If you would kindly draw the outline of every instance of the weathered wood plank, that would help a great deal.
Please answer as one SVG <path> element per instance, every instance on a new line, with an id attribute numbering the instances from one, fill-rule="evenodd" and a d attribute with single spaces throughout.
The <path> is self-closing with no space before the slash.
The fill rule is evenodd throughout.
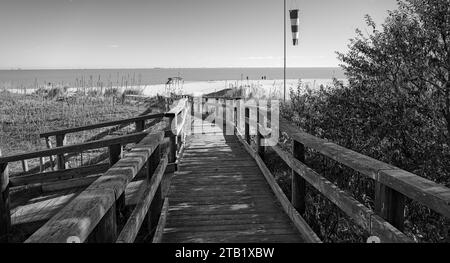
<path id="1" fill-rule="evenodd" d="M 273 192 L 280 202 L 283 208 L 286 213 L 291 219 L 294 224 L 302 235 L 308 242 L 317 243 L 322 241 L 318 237 L 288 200 L 281 189 L 276 182 L 274 178 L 271 174 L 269 170 L 261 159 L 250 147 L 246 142 L 242 140 L 238 137 L 241 142 L 244 146 L 247 151 L 255 160 L 262 172 Z"/>
<path id="2" fill-rule="evenodd" d="M 100 173 L 106 172 L 111 165 L 104 163 L 103 164 L 99 164 L 81 167 L 77 168 L 67 169 L 63 171 L 54 171 L 22 176 L 15 176 L 10 178 L 10 186 L 13 187 L 32 184 L 52 182 L 61 180 L 78 178 Z"/>
<path id="3" fill-rule="evenodd" d="M 161 243 L 164 229 L 166 223 L 167 217 L 168 212 L 167 212 L 169 204 L 168 198 L 165 198 L 164 201 L 160 217 L 159 218 L 158 224 L 153 238 L 152 243 Z"/>
<path id="4" fill-rule="evenodd" d="M 109 135 L 114 132 L 126 127 L 130 125 L 130 123 L 124 123 L 126 124 L 121 124 L 110 128 L 103 131 L 85 140 L 85 142 L 93 141 L 101 139 Z M 31 168 L 28 172 L 24 173 L 19 174 L 21 175 L 26 175 L 41 172 L 50 167 L 53 172 L 54 168 L 53 169 L 54 165 L 52 156 L 50 156 L 50 161 L 48 162 L 43 163 L 38 167 Z M 162 117 L 157 119 L 153 119 L 147 126 L 151 127 L 161 122 Z M 66 154 L 66 160 L 76 155 L 78 153 L 68 153 L 70 154 Z M 147 109 L 138 116 L 143 116 L 148 114 L 151 110 L 152 109 Z M 49 144 L 50 142 L 46 136 L 46 140 L 47 148 L 53 148 Z M 97 162 L 93 161 L 88 163 L 87 164 L 87 165 L 92 164 Z"/>
<path id="5" fill-rule="evenodd" d="M 152 177 L 149 185 L 146 189 L 140 202 L 136 206 L 132 213 L 128 219 L 127 222 L 119 235 L 116 242 L 119 243 L 132 243 L 135 239 L 148 211 L 156 193 L 160 185 L 165 169 L 167 165 L 167 157 L 164 157 L 156 169 Z"/>
<path id="6" fill-rule="evenodd" d="M 64 153 L 61 153 L 57 154 L 57 164 L 58 170 L 64 170 L 65 168 L 65 162 Z M 56 146 L 59 147 L 63 147 L 64 142 L 65 138 L 65 134 L 60 134 L 56 135 Z M 40 155 L 39 157 L 41 157 Z"/>
<path id="7" fill-rule="evenodd" d="M 131 150 L 124 158 L 120 160 L 103 175 L 99 178 L 53 217 L 42 227 L 31 236 L 26 242 L 42 242 L 46 243 L 61 242 L 67 242 L 68 237 L 75 237 L 84 242 L 109 209 L 115 205 L 116 200 L 124 191 L 127 185 L 137 174 L 145 164 L 147 160 L 163 139 L 163 132 L 162 132 L 147 135 L 142 141 L 135 145 Z"/>
<path id="8" fill-rule="evenodd" d="M 404 229 L 404 223 L 405 201 L 405 196 L 398 192 L 376 181 L 375 186 L 375 210 L 378 215 L 387 221 L 402 232 Z"/>
<path id="9" fill-rule="evenodd" d="M 277 146 L 274 146 L 273 149 L 293 170 L 337 206 L 352 219 L 356 223 L 366 230 L 371 234 L 378 235 L 383 242 L 411 242 L 411 240 L 405 235 L 383 220 L 375 222 L 381 218 L 375 216 L 374 212 L 340 189 L 335 185 L 296 159 L 294 157 Z M 372 225 L 377 225 L 377 228 L 373 228 Z"/>
<path id="10" fill-rule="evenodd" d="M 27 159 L 37 158 L 45 156 L 61 154 L 68 153 L 76 153 L 87 150 L 100 148 L 107 147 L 111 145 L 118 144 L 124 145 L 125 144 L 138 142 L 149 134 L 146 132 L 137 133 L 128 135 L 119 136 L 112 138 L 105 139 L 83 143 L 70 145 L 49 149 L 15 155 L 9 156 L 0 157 L 0 163 L 5 163 Z"/>
<path id="11" fill-rule="evenodd" d="M 148 114 L 141 116 L 130 118 L 115 121 L 111 121 L 89 125 L 71 128 L 42 133 L 40 135 L 41 138 L 44 138 L 57 135 L 64 134 L 68 134 L 82 131 L 89 130 L 106 127 L 126 124 L 130 124 L 139 121 L 144 121 L 150 119 L 155 119 L 164 117 L 164 113 L 159 113 L 155 114 Z"/>
<path id="12" fill-rule="evenodd" d="M 272 230 L 251 230 L 244 231 L 228 231 L 206 232 L 193 233 L 189 232 L 173 233 L 164 233 L 163 238 L 163 242 L 167 242 L 172 243 L 172 242 L 183 243 L 207 243 L 211 242 L 218 243 L 244 243 L 242 242 L 251 243 L 266 243 L 264 242 L 272 243 L 276 242 L 299 243 L 303 241 L 298 235 L 293 234 L 288 231 Z"/>
<path id="13" fill-rule="evenodd" d="M 0 163 L 0 242 L 8 242 L 8 236 L 10 232 L 11 225 L 10 208 L 10 202 L 9 189 L 10 185 L 9 181 L 8 164 L 6 163 Z M 0 151 L 0 158 L 2 155 L 1 149 Z"/>
<path id="14" fill-rule="evenodd" d="M 290 240 L 294 242 L 302 241 L 302 238 L 289 219 L 283 212 L 282 208 L 270 189 L 255 161 L 243 148 L 239 141 L 233 136 L 226 136 L 222 134 L 217 136 L 201 135 L 194 135 L 189 138 L 182 158 L 179 165 L 180 169 L 172 179 L 169 195 L 170 202 L 167 222 L 163 237 L 163 242 L 185 242 L 182 237 L 173 239 L 169 236 L 167 231 L 175 226 L 184 229 L 189 232 L 204 229 L 204 234 L 226 232 L 232 229 L 236 230 L 258 222 L 268 228 L 275 226 L 271 218 L 279 217 L 275 223 L 289 234 L 278 235 L 270 240 Z M 241 238 L 241 242 L 256 240 L 254 234 L 258 236 L 258 241 L 264 240 L 264 236 L 255 232 Z M 219 221 L 224 225 L 217 225 L 213 219 L 209 222 L 207 218 L 228 218 L 228 221 Z M 216 239 L 215 237 L 205 237 L 205 242 L 211 242 Z M 200 223 L 192 222 L 199 218 L 203 218 Z M 202 123 L 202 125 L 211 125 L 211 123 Z M 194 219 L 186 221 L 187 217 Z M 254 215 L 260 216 L 255 220 Z M 211 231 L 206 230 L 211 227 Z"/>
<path id="15" fill-rule="evenodd" d="M 115 202 L 112 205 L 96 225 L 93 230 L 89 235 L 88 240 L 89 243 L 111 243 L 115 241 L 117 237 L 117 224 L 116 219 L 117 221 L 116 214 L 117 216 Z M 74 238 L 67 238 L 67 243 L 74 240 L 79 240 L 77 236 Z"/>
<path id="16" fill-rule="evenodd" d="M 340 146 L 326 140 L 315 137 L 302 131 L 297 127 L 293 126 L 284 120 L 280 120 L 280 130 L 288 133 L 293 139 L 302 143 L 306 146 L 315 150 L 330 158 L 351 168 L 370 178 L 387 186 L 418 202 L 423 204 L 446 217 L 450 217 L 450 189 L 444 186 L 403 170 L 394 166 L 377 160 Z"/>
<path id="17" fill-rule="evenodd" d="M 291 200 L 293 206 L 300 214 L 304 214 L 306 209 L 306 184 L 305 179 L 300 176 L 292 169 L 291 174 L 291 189 L 292 193 Z M 304 145 L 297 142 L 293 141 L 292 151 L 293 157 L 304 163 L 305 161 L 305 150 Z"/>

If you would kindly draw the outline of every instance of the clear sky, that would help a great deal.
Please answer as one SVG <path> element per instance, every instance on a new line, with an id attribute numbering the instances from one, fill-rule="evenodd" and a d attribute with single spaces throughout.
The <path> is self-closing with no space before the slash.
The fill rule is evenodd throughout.
<path id="1" fill-rule="evenodd" d="M 0 0 L 0 68 L 106 68 L 199 67 L 283 67 L 283 0 L 79 0 Z M 370 14 L 377 23 L 381 23 L 387 15 L 386 11 L 397 8 L 395 0 L 287 0 L 287 8 L 298 7 L 300 11 L 300 33 L 299 46 L 293 47 L 291 43 L 290 22 L 287 22 L 288 67 L 330 67 L 339 65 L 334 51 L 346 51 L 349 38 L 353 37 L 355 28 L 365 29 L 364 14 Z"/>

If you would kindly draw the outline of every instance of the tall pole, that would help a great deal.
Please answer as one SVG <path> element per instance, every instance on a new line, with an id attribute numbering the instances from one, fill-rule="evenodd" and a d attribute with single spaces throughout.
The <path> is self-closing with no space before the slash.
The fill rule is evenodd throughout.
<path id="1" fill-rule="evenodd" d="M 284 88 L 284 102 L 286 102 L 286 0 L 284 0 L 284 6 L 283 10 L 284 16 L 283 15 L 284 19 L 284 73 L 283 71 L 284 76 L 283 80 L 284 80 L 283 84 Z"/>

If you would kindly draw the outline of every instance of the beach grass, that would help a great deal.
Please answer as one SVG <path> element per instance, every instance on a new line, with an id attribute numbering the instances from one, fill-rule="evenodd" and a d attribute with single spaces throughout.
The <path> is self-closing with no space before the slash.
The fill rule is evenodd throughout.
<path id="1" fill-rule="evenodd" d="M 39 92 L 27 95 L 11 93 L 6 91 L 0 91 L 0 149 L 3 155 L 9 155 L 45 149 L 46 144 L 44 139 L 40 138 L 39 134 L 45 132 L 87 125 L 136 116 L 149 107 L 154 108 L 154 111 L 160 111 L 164 105 L 155 98 L 144 103 L 138 103 L 130 101 L 123 102 L 115 96 L 86 96 L 76 95 L 68 97 L 58 97 L 52 93 L 58 94 L 63 91 L 57 91 Z M 67 135 L 65 144 L 81 143 L 102 130 L 97 129 Z M 9 167 L 12 172 L 18 172 L 21 166 L 20 163 L 12 163 Z M 38 160 L 29 160 L 34 164 L 38 164 Z M 53 138 L 50 138 L 54 147 L 56 143 Z M 125 128 L 122 132 L 127 132 Z"/>

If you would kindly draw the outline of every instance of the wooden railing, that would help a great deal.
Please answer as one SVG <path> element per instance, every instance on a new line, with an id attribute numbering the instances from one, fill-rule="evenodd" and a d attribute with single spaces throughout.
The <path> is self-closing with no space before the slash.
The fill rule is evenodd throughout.
<path id="1" fill-rule="evenodd" d="M 40 138 L 45 138 L 45 144 L 48 149 L 53 148 L 51 137 L 54 136 L 57 148 L 65 144 L 66 135 L 68 134 L 100 128 L 112 127 L 92 136 L 84 142 L 88 142 L 101 139 L 113 132 L 126 127 L 131 124 L 135 123 L 135 132 L 143 131 L 145 126 L 152 126 L 159 122 L 164 117 L 164 113 L 150 114 L 151 109 L 147 109 L 137 117 L 113 121 L 106 122 L 66 129 L 42 133 L 40 134 Z M 39 172 L 43 172 L 49 167 L 53 172 L 55 165 L 54 156 L 50 155 L 51 156 L 43 156 L 39 158 L 39 166 L 29 169 L 28 160 L 21 160 L 22 166 L 22 172 L 17 173 L 17 175 L 24 175 L 33 174 Z M 57 163 L 59 167 L 64 167 L 66 162 L 72 157 L 80 154 L 81 158 L 79 159 L 83 160 L 83 152 L 78 153 L 74 152 L 66 155 L 60 155 L 56 156 Z M 104 159 L 108 156 L 98 156 L 98 158 L 91 161 L 96 162 Z M 44 163 L 44 157 L 48 157 L 49 161 Z M 154 120 L 146 125 L 145 120 Z"/>
<path id="2" fill-rule="evenodd" d="M 130 124 L 135 123 L 135 131 L 140 132 L 144 130 L 146 120 L 154 119 L 158 119 L 164 117 L 164 113 L 159 113 L 155 114 L 149 114 L 132 118 L 106 122 L 90 125 L 59 130 L 55 131 L 48 132 L 40 134 L 40 138 L 45 138 L 46 144 L 48 148 L 52 147 L 50 137 L 55 135 L 56 147 L 60 147 L 64 145 L 65 138 L 67 134 L 101 128 L 114 126 L 118 125 L 125 126 Z M 58 154 L 56 160 L 57 165 L 59 169 L 64 169 L 65 163 L 64 154 Z M 53 158 L 50 154 L 50 161 L 53 162 Z"/>
<path id="3" fill-rule="evenodd" d="M 115 242 L 117 239 L 117 224 L 116 220 L 125 206 L 125 197 L 124 192 L 127 185 L 144 167 L 148 167 L 146 172 L 148 177 L 152 176 L 155 169 L 154 162 L 159 161 L 160 153 L 158 152 L 159 146 L 164 137 L 164 132 L 155 133 L 147 135 L 143 140 L 133 147 L 129 153 L 122 159 L 120 160 L 76 197 L 30 237 L 25 242 L 63 243 L 68 242 L 83 242 L 87 241 L 96 242 Z"/>
<path id="4" fill-rule="evenodd" d="M 134 134 L 76 145 L 63 146 L 47 150 L 13 156 L 5 156 L 0 158 L 0 234 L 8 233 L 10 226 L 9 197 L 9 188 L 50 181 L 66 176 L 63 172 L 77 176 L 85 174 L 102 173 L 80 194 L 29 238 L 26 242 L 133 242 L 144 221 L 148 220 L 148 225 L 153 231 L 159 221 L 163 221 L 164 216 L 158 217 L 163 206 L 167 207 L 167 201 L 161 193 L 161 183 L 164 172 L 169 165 L 174 165 L 177 160 L 177 152 L 182 151 L 185 137 L 189 130 L 190 118 L 193 108 L 192 97 L 186 96 L 175 103 L 169 112 L 164 113 L 164 117 L 168 117 L 171 125 L 169 130 L 154 133 L 138 132 Z M 382 242 L 413 242 L 402 232 L 405 198 L 410 198 L 445 216 L 450 218 L 450 189 L 411 173 L 303 132 L 299 128 L 280 118 L 279 127 L 265 127 L 262 116 L 267 119 L 272 118 L 270 111 L 260 115 L 260 111 L 269 111 L 270 107 L 254 106 L 236 98 L 227 101 L 220 98 L 204 98 L 202 104 L 208 104 L 214 99 L 213 106 L 217 109 L 223 107 L 223 116 L 215 116 L 220 120 L 224 120 L 224 131 L 231 127 L 244 147 L 255 160 L 280 203 L 297 228 L 309 242 L 321 242 L 302 217 L 305 212 L 306 184 L 311 185 L 338 207 L 356 223 L 371 235 L 379 237 Z M 78 151 L 80 147 L 87 148 L 109 147 L 111 168 L 104 172 L 107 167 L 101 165 L 63 170 L 45 174 L 48 178 L 42 179 L 44 175 L 31 175 L 27 178 L 9 178 L 7 170 L 8 162 L 43 156 L 63 154 Z M 305 164 L 305 152 L 308 147 L 346 166 L 375 181 L 375 212 L 367 207 Z M 144 196 L 137 204 L 121 233 L 117 233 L 116 217 L 124 206 L 124 190 L 128 183 L 143 169 L 147 175 L 148 183 Z M 268 146 L 292 169 L 292 195 L 289 201 L 264 163 L 264 156 Z M 264 145 L 263 140 L 274 132 L 286 133 L 292 140 L 292 151 L 286 151 L 279 145 Z M 124 158 L 120 159 L 120 144 L 139 141 Z M 170 143 L 168 152 L 162 145 L 164 137 L 169 137 Z M 252 147 L 252 135 L 255 135 L 256 151 Z M 157 242 L 160 229 L 156 229 L 155 239 Z M 252 129 L 257 130 L 255 134 L 250 133 Z"/>
<path id="5" fill-rule="evenodd" d="M 44 150 L 10 156 L 0 156 L 0 184 L 1 188 L 0 209 L 0 236 L 2 240 L 6 239 L 11 227 L 10 210 L 10 188 L 14 190 L 24 186 L 27 193 L 31 186 L 40 188 L 40 191 L 55 190 L 56 186 L 48 183 L 57 183 L 58 187 L 71 187 L 88 186 L 85 190 L 31 237 L 28 242 L 64 242 L 72 240 L 63 240 L 64 235 L 68 233 L 75 234 L 72 241 L 85 241 L 88 236 L 94 238 L 89 241 L 117 241 L 111 239 L 112 229 L 104 230 L 112 226 L 113 216 L 112 210 L 119 212 L 124 206 L 124 200 L 123 191 L 130 180 L 134 178 L 142 169 L 145 165 L 150 184 L 149 190 L 145 192 L 144 200 L 137 205 L 126 226 L 127 232 L 121 235 L 120 242 L 128 242 L 135 237 L 134 229 L 142 224 L 142 213 L 146 213 L 150 206 L 153 215 L 150 227 L 154 227 L 162 204 L 161 193 L 161 178 L 169 163 L 173 168 L 176 156 L 184 142 L 184 133 L 189 103 L 187 99 L 178 100 L 169 112 L 138 117 L 46 133 L 42 136 L 64 136 L 69 133 L 109 126 L 122 125 L 135 122 L 137 131 L 132 134 L 78 144 L 62 146 Z M 19 176 L 9 178 L 7 166 L 11 162 L 19 161 L 53 155 L 62 156 L 57 171 Z M 63 155 L 102 147 L 108 147 L 110 164 L 99 164 L 70 169 L 65 169 Z M 144 130 L 144 121 L 148 119 L 168 117 L 173 129 L 150 134 Z M 170 151 L 165 151 L 161 160 L 160 148 L 166 147 L 162 140 L 165 136 L 171 138 Z M 125 157 L 121 160 L 122 146 L 129 143 L 137 143 Z M 55 228 L 63 221 L 67 224 L 67 231 L 60 231 Z M 61 179 L 85 178 L 83 180 L 71 181 L 64 184 Z M 75 224 L 70 218 L 77 218 L 81 221 Z M 84 229 L 87 217 L 90 225 Z M 52 231 L 58 232 L 60 236 L 54 236 Z M 93 177 L 87 177 L 94 174 L 101 174 Z M 47 239 L 46 234 L 53 235 Z M 155 203 L 154 208 L 149 203 Z M 86 234 L 94 231 L 96 234 Z M 105 232 L 100 235 L 96 232 Z M 85 210 L 86 215 L 82 215 Z"/>
<path id="6" fill-rule="evenodd" d="M 410 198 L 446 217 L 450 218 L 450 189 L 444 186 L 386 163 L 382 162 L 306 133 L 299 128 L 280 118 L 278 131 L 276 127 L 266 128 L 259 116 L 269 116 L 268 111 L 261 115 L 259 111 L 267 111 L 271 108 L 249 105 L 245 101 L 239 100 L 232 106 L 235 114 L 226 121 L 227 125 L 233 125 L 236 134 L 247 150 L 255 159 L 272 188 L 293 221 L 303 233 L 311 234 L 310 242 L 316 240 L 315 234 L 311 233 L 311 229 L 303 227 L 304 222 L 302 218 L 291 211 L 290 206 L 294 207 L 299 216 L 304 214 L 306 205 L 305 200 L 307 182 L 337 206 L 357 224 L 365 230 L 372 236 L 377 236 L 381 242 L 414 242 L 403 233 L 405 198 Z M 367 207 L 324 177 L 310 168 L 305 163 L 305 153 L 307 148 L 313 149 L 337 162 L 346 166 L 375 181 L 375 212 Z M 273 177 L 263 161 L 267 147 L 272 148 L 274 152 L 280 156 L 292 170 L 291 186 L 292 194 L 290 203 L 274 181 Z M 278 145 L 267 146 L 261 141 L 273 132 L 286 133 L 292 140 L 292 149 L 288 152 Z M 255 135 L 256 151 L 251 146 L 251 135 Z M 231 105 L 223 99 L 222 107 Z M 251 127 L 256 130 L 256 134 L 250 134 Z M 242 132 L 240 121 L 244 121 L 244 128 Z"/>
<path id="7" fill-rule="evenodd" d="M 192 97 L 183 97 L 175 103 L 175 105 L 169 112 L 165 113 L 165 117 L 169 117 L 169 130 L 166 136 L 170 137 L 170 142 L 171 148 L 169 158 L 169 163 L 175 163 L 177 159 L 177 149 L 183 150 L 186 136 L 189 131 L 191 122 L 192 102 Z"/>

